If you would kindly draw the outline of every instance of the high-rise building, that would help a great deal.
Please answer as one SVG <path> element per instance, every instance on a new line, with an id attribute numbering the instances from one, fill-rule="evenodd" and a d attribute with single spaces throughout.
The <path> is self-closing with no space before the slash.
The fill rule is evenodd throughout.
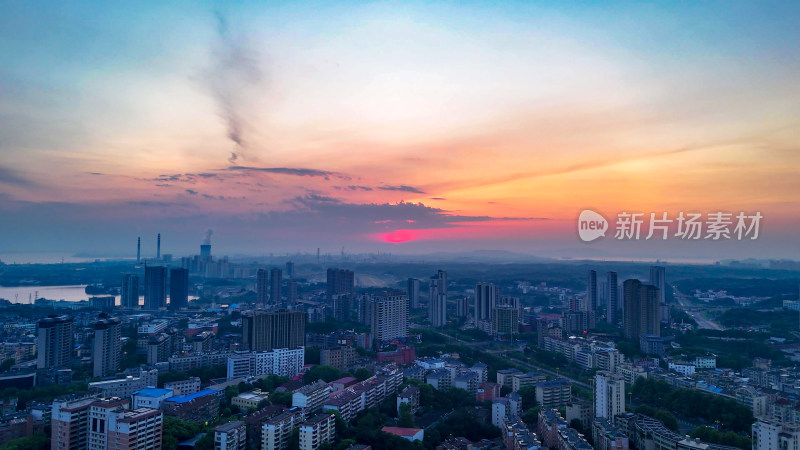
<path id="1" fill-rule="evenodd" d="M 479 321 L 492 321 L 492 312 L 500 297 L 499 292 L 499 287 L 495 286 L 494 284 L 481 282 L 476 284 L 475 291 L 475 319 Z"/>
<path id="2" fill-rule="evenodd" d="M 469 298 L 465 297 L 460 298 L 456 299 L 456 307 L 457 317 L 462 318 L 466 318 L 469 314 L 469 302 L 470 304 Z"/>
<path id="3" fill-rule="evenodd" d="M 114 375 L 119 369 L 122 350 L 121 341 L 121 321 L 116 318 L 110 317 L 106 314 L 100 314 L 98 320 L 91 325 L 94 331 L 93 346 L 92 350 L 93 358 L 93 377 L 104 377 Z"/>
<path id="4" fill-rule="evenodd" d="M 597 310 L 598 304 L 597 276 L 596 270 L 589 270 L 588 272 L 587 287 L 586 302 L 584 305 L 585 310 L 593 312 Z"/>
<path id="5" fill-rule="evenodd" d="M 642 284 L 639 280 L 633 279 L 628 279 L 623 284 L 624 310 L 624 338 L 638 341 L 640 335 L 644 334 L 651 335 L 660 336 L 660 325 L 661 311 L 659 302 L 658 290 L 655 286 Z"/>
<path id="6" fill-rule="evenodd" d="M 415 278 L 408 278 L 407 283 L 407 293 L 409 301 L 409 308 L 414 309 L 418 309 L 420 306 L 420 280 Z"/>
<path id="7" fill-rule="evenodd" d="M 493 309 L 492 316 L 492 328 L 491 326 L 492 335 L 497 336 L 504 336 L 511 339 L 518 333 L 519 324 L 520 310 L 510 305 L 498 305 Z"/>
<path id="8" fill-rule="evenodd" d="M 37 344 L 37 368 L 70 368 L 73 348 L 73 318 L 65 315 L 60 316 L 52 315 L 38 321 Z"/>
<path id="9" fill-rule="evenodd" d="M 156 310 L 166 306 L 167 294 L 167 268 L 164 266 L 145 266 L 145 278 L 144 309 L 151 310 Z"/>
<path id="10" fill-rule="evenodd" d="M 160 410 L 146 407 L 138 408 L 134 410 L 127 409 L 128 400 L 115 399 L 96 400 L 90 405 L 88 421 L 88 433 L 87 438 L 88 450 L 110 450 L 161 449 L 162 441 L 163 414 Z"/>
<path id="11" fill-rule="evenodd" d="M 437 274 L 431 277 L 430 281 L 429 296 L 429 320 L 434 327 L 440 327 L 446 325 L 447 321 L 446 309 L 447 307 L 447 273 L 443 270 L 438 270 Z"/>
<path id="12" fill-rule="evenodd" d="M 293 307 L 296 305 L 298 298 L 298 282 L 292 279 L 287 281 L 287 304 L 289 307 Z"/>
<path id="13" fill-rule="evenodd" d="M 609 271 L 607 274 L 606 290 L 607 288 L 606 301 L 607 308 L 606 317 L 607 322 L 612 325 L 616 325 L 618 320 L 617 315 L 619 307 L 618 278 L 617 272 Z"/>
<path id="14" fill-rule="evenodd" d="M 139 277 L 134 274 L 124 274 L 122 279 L 121 296 L 121 308 L 138 308 L 139 304 Z"/>
<path id="15" fill-rule="evenodd" d="M 666 298 L 666 290 L 665 267 L 661 266 L 650 266 L 650 273 L 649 284 L 654 285 L 659 291 L 659 301 L 661 312 L 661 320 L 670 321 L 670 307 L 667 303 Z"/>
<path id="16" fill-rule="evenodd" d="M 268 282 L 269 274 L 267 270 L 263 269 L 258 269 L 257 274 L 256 280 L 256 284 L 257 302 L 258 306 L 265 307 L 268 303 Z"/>
<path id="17" fill-rule="evenodd" d="M 334 319 L 341 322 L 345 322 L 351 320 L 351 312 L 353 309 L 353 294 L 336 294 L 331 298 Z"/>
<path id="18" fill-rule="evenodd" d="M 305 342 L 305 334 L 306 312 L 280 309 L 268 311 L 253 311 L 242 315 L 243 341 L 244 346 L 252 351 L 270 351 L 274 349 L 292 349 L 303 346 Z"/>
<path id="19" fill-rule="evenodd" d="M 282 270 L 278 268 L 273 268 L 270 272 L 270 303 L 274 305 L 280 305 L 282 301 Z"/>
<path id="20" fill-rule="evenodd" d="M 661 266 L 651 266 L 650 271 L 649 284 L 656 287 L 659 291 L 659 295 L 658 299 L 660 304 L 666 304 L 666 296 L 665 271 L 665 267 Z"/>
<path id="21" fill-rule="evenodd" d="M 625 382 L 622 376 L 606 371 L 600 371 L 595 375 L 594 398 L 595 414 L 596 418 L 603 418 L 611 420 L 617 415 L 625 412 Z"/>
<path id="22" fill-rule="evenodd" d="M 285 265 L 286 274 L 288 279 L 293 279 L 295 275 L 295 263 L 291 261 L 287 261 Z"/>
<path id="23" fill-rule="evenodd" d="M 376 344 L 387 343 L 394 339 L 407 337 L 408 327 L 408 300 L 407 296 L 401 293 L 391 292 L 383 292 L 385 293 L 373 297 L 371 308 L 372 317 L 371 324 L 371 334 Z"/>
<path id="24" fill-rule="evenodd" d="M 327 271 L 327 297 L 330 302 L 332 300 L 334 295 L 347 294 L 354 294 L 354 272 L 349 270 L 343 269 L 329 268 Z"/>
<path id="25" fill-rule="evenodd" d="M 170 309 L 175 310 L 188 307 L 189 279 L 189 270 L 184 268 L 176 268 L 170 270 Z"/>

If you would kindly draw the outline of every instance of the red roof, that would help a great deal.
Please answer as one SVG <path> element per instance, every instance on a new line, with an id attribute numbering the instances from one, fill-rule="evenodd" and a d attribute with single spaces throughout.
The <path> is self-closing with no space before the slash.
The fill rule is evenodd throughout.
<path id="1" fill-rule="evenodd" d="M 408 437 L 413 437 L 418 433 L 423 430 L 421 429 L 384 426 L 381 431 L 391 434 L 399 436 Z"/>

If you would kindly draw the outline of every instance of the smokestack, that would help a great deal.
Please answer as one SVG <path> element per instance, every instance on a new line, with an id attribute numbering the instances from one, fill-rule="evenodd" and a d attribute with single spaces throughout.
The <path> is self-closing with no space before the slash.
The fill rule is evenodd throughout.
<path id="1" fill-rule="evenodd" d="M 137 263 L 141 262 L 140 261 L 141 245 L 141 237 L 138 237 L 137 240 Z"/>
<path id="2" fill-rule="evenodd" d="M 161 250 L 160 252 L 161 244 L 161 237 L 160 233 L 158 233 L 157 238 L 157 260 L 160 260 L 161 258 Z"/>

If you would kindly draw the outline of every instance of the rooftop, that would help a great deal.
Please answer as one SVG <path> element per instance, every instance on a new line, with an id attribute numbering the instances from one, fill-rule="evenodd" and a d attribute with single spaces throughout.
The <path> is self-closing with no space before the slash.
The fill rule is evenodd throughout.
<path id="1" fill-rule="evenodd" d="M 165 395 L 169 395 L 175 392 L 171 389 L 146 388 L 138 391 L 134 392 L 135 395 L 138 395 L 150 397 L 160 397 Z"/>
<path id="2" fill-rule="evenodd" d="M 391 434 L 403 437 L 412 437 L 424 429 L 412 428 L 392 427 L 388 426 L 384 426 L 381 431 Z"/>
<path id="3" fill-rule="evenodd" d="M 170 397 L 165 400 L 167 402 L 182 403 L 186 403 L 201 397 L 212 395 L 216 395 L 218 391 L 211 389 L 205 389 L 196 393 L 184 395 L 179 395 Z"/>

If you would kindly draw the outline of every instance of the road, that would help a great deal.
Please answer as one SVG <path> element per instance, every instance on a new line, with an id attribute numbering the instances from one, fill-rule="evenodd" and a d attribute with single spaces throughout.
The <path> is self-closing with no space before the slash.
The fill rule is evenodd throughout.
<path id="1" fill-rule="evenodd" d="M 681 295 L 676 295 L 675 298 L 679 306 L 693 319 L 697 322 L 699 328 L 703 329 L 720 330 L 724 330 L 725 328 L 719 324 L 707 318 L 703 314 L 703 309 L 699 307 L 690 304 L 688 300 L 683 299 Z M 675 293 L 679 294 L 676 286 L 673 286 Z"/>

